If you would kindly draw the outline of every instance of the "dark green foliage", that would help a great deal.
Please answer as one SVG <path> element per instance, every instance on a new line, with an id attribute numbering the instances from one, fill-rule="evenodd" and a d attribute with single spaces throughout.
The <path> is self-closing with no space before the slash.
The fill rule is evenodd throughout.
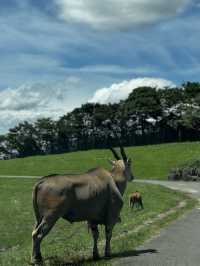
<path id="1" fill-rule="evenodd" d="M 158 97 L 159 97 L 162 104 L 162 109 L 170 108 L 176 105 L 184 102 L 185 100 L 185 94 L 183 89 L 181 88 L 167 88 L 163 90 L 163 89 L 158 90 Z"/>
<path id="2" fill-rule="evenodd" d="M 198 82 L 187 82 L 183 84 L 183 87 L 185 91 L 185 94 L 188 99 L 192 99 L 198 96 L 199 94 L 200 96 L 200 83 Z"/>
<path id="3" fill-rule="evenodd" d="M 8 146 L 10 149 L 11 150 L 13 149 L 17 151 L 20 156 L 24 156 L 33 155 L 40 153 L 40 149 L 35 138 L 36 133 L 36 129 L 33 124 L 28 123 L 30 122 L 25 121 L 24 123 L 20 123 L 19 125 L 14 128 L 10 129 L 8 134 L 7 136 Z"/>
<path id="4" fill-rule="evenodd" d="M 128 112 L 129 113 L 133 113 L 133 112 L 139 115 L 140 116 L 148 117 L 149 116 L 155 118 L 160 115 L 162 111 L 161 104 L 159 97 L 159 95 L 156 90 L 155 88 L 147 87 L 141 87 L 134 90 L 133 91 L 125 102 L 125 108 Z"/>
<path id="5" fill-rule="evenodd" d="M 118 145 L 116 138 L 113 133 L 113 129 L 118 133 L 124 145 L 129 146 L 135 145 L 154 144 L 169 142 L 186 141 L 194 141 L 200 139 L 200 83 L 196 82 L 187 82 L 179 88 L 170 88 L 160 89 L 149 87 L 142 87 L 134 89 L 126 100 L 116 104 L 109 104 L 87 103 L 58 119 L 58 121 L 54 121 L 50 118 L 38 119 L 35 123 L 24 122 L 9 130 L 8 134 L 0 138 L 0 154 L 1 158 L 18 156 L 23 157 L 30 155 L 60 153 L 71 151 L 92 149 L 97 148 L 105 148 Z"/>

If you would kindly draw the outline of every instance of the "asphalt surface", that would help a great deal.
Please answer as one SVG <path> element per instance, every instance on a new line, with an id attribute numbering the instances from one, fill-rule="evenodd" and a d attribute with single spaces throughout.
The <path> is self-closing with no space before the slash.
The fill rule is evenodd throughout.
<path id="1" fill-rule="evenodd" d="M 200 207 L 197 207 L 191 211 L 181 218 L 174 222 L 170 225 L 161 231 L 159 235 L 156 236 L 151 240 L 140 246 L 135 250 L 128 252 L 129 256 L 126 254 L 122 254 L 121 258 L 114 262 L 113 265 L 120 265 L 127 266 L 125 265 L 144 266 L 200 266 Z M 159 184 L 175 189 L 187 192 L 192 193 L 195 197 L 200 198 L 200 183 L 188 182 L 176 182 L 148 181 L 144 182 L 150 183 Z"/>

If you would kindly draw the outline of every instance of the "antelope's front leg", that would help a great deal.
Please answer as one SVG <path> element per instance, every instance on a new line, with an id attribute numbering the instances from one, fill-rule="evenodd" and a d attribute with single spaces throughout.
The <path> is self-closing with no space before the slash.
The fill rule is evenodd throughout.
<path id="1" fill-rule="evenodd" d="M 94 224 L 91 224 L 91 229 L 93 237 L 94 242 L 93 251 L 93 258 L 94 260 L 98 260 L 100 258 L 98 250 L 98 240 L 99 236 L 98 225 Z"/>
<path id="2" fill-rule="evenodd" d="M 105 257 L 108 257 L 108 259 L 111 255 L 111 250 L 110 243 L 112 236 L 113 226 L 105 226 L 105 234 L 106 238 L 105 253 Z"/>

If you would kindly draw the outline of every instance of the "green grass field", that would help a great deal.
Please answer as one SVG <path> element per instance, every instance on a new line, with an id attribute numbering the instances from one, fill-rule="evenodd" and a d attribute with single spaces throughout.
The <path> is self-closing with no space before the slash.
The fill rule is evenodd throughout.
<path id="1" fill-rule="evenodd" d="M 31 194 L 33 185 L 36 181 L 33 179 L 8 179 L 0 178 L 0 257 L 0 266 L 24 266 L 29 264 L 31 251 L 31 234 L 34 221 L 34 216 L 32 210 Z M 147 226 L 142 230 L 137 233 L 128 234 L 127 236 L 120 239 L 114 239 L 124 232 L 128 232 L 139 225 L 143 224 L 147 219 L 151 219 L 175 206 L 181 201 L 187 199 L 188 203 L 186 209 L 190 208 L 195 205 L 195 201 L 186 197 L 183 193 L 175 192 L 163 187 L 132 182 L 128 186 L 126 193 L 124 197 L 125 203 L 121 215 L 122 223 L 116 225 L 114 232 L 112 244 L 113 257 L 116 258 L 135 254 L 134 249 L 135 247 L 153 234 L 159 228 L 168 222 L 172 217 L 158 224 Z M 45 259 L 45 265 L 52 266 L 59 266 L 74 262 L 79 263 L 81 260 L 84 265 L 110 265 L 109 261 L 102 260 L 95 264 L 91 260 L 92 248 L 92 240 L 91 236 L 87 231 L 86 223 L 76 223 L 72 225 L 65 221 L 60 220 L 42 243 L 42 252 Z M 136 189 L 142 192 L 145 210 L 141 211 L 131 211 L 128 205 L 128 194 Z M 101 228 L 101 234 L 100 241 L 104 240 L 103 232 L 103 228 Z M 100 245 L 101 256 L 103 253 L 103 246 Z M 66 160 L 66 155 L 63 155 L 63 160 Z"/>
<path id="2" fill-rule="evenodd" d="M 5 161 L 0 161 L 0 175 L 27 175 L 40 176 L 55 173 L 70 173 L 83 172 L 89 169 L 100 165 L 109 168 L 109 165 L 107 161 L 108 158 L 114 158 L 109 150 L 92 150 L 90 151 L 76 152 L 57 155 L 28 157 L 23 159 L 16 159 Z M 137 178 L 146 179 L 166 179 L 170 169 L 191 160 L 200 158 L 200 142 L 189 142 L 185 143 L 180 143 L 144 146 L 140 147 L 131 147 L 126 149 L 128 154 L 133 160 L 133 172 Z"/>

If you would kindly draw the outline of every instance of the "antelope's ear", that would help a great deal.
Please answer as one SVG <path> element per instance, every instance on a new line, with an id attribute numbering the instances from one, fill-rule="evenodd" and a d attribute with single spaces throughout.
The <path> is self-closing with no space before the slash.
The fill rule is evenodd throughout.
<path id="1" fill-rule="evenodd" d="M 115 161 L 114 161 L 110 159 L 108 159 L 108 161 L 113 167 L 115 165 Z"/>

